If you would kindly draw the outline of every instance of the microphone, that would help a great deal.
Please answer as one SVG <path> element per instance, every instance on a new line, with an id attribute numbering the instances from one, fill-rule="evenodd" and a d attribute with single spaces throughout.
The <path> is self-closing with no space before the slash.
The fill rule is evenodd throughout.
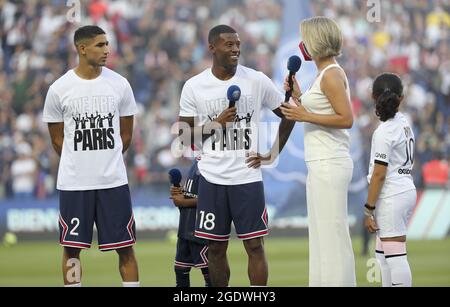
<path id="1" fill-rule="evenodd" d="M 182 178 L 182 174 L 181 174 L 180 170 L 176 169 L 171 169 L 173 170 L 170 170 L 168 174 L 169 174 L 169 179 L 171 184 L 175 187 L 181 187 L 180 183 L 181 183 Z"/>
<path id="2" fill-rule="evenodd" d="M 232 86 L 230 86 L 227 92 L 227 96 L 229 101 L 229 108 L 231 108 L 235 107 L 237 100 L 238 102 L 241 96 L 241 90 L 238 86 L 234 85 Z"/>
<path id="3" fill-rule="evenodd" d="M 288 62 L 287 67 L 289 71 L 289 76 L 288 80 L 289 86 L 291 90 L 286 92 L 285 98 L 285 102 L 288 103 L 292 95 L 293 91 L 293 82 L 292 77 L 299 71 L 302 64 L 300 57 L 294 55 L 289 58 Z"/>

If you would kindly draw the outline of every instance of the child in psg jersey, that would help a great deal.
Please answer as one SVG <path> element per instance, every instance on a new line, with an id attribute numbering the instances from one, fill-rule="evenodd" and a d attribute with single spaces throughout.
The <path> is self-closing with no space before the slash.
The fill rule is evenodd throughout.
<path id="1" fill-rule="evenodd" d="M 406 116 L 399 112 L 399 108 L 404 99 L 402 81 L 396 74 L 384 73 L 375 80 L 373 87 L 373 97 L 375 101 L 376 114 L 382 122 L 373 135 L 370 166 L 368 180 L 370 184 L 367 202 L 365 206 L 365 225 L 369 232 L 377 233 L 376 256 L 381 268 L 383 287 L 410 287 L 412 283 L 411 272 L 407 257 L 406 239 L 408 223 L 416 203 L 417 195 L 415 186 L 411 175 L 414 163 L 414 151 L 415 139 L 413 131 Z"/>
<path id="2" fill-rule="evenodd" d="M 208 267 L 208 260 L 207 256 L 208 246 L 205 240 L 194 237 L 195 230 L 198 184 L 200 176 L 196 160 L 189 172 L 188 177 L 183 188 L 172 186 L 170 190 L 171 195 L 174 205 L 178 207 L 180 211 L 177 248 L 175 263 L 176 283 L 177 287 L 190 287 L 190 274 L 191 268 L 196 268 L 201 269 L 205 282 L 206 287 L 210 286 Z"/>

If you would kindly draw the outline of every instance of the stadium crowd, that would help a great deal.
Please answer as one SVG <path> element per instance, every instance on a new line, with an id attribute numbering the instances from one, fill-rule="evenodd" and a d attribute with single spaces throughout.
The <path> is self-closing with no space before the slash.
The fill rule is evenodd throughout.
<path id="1" fill-rule="evenodd" d="M 206 42 L 207 30 L 219 23 L 229 24 L 237 29 L 243 41 L 241 63 L 271 75 L 273 58 L 279 46 L 283 8 L 280 0 L 81 0 L 81 16 L 80 23 L 69 22 L 71 12 L 65 0 L 0 0 L 0 198 L 45 198 L 54 194 L 58 160 L 50 144 L 47 129 L 41 119 L 44 100 L 50 84 L 75 65 L 76 56 L 72 41 L 73 33 L 80 24 L 96 23 L 107 32 L 111 45 L 111 53 L 108 66 L 125 76 L 132 85 L 139 107 L 133 145 L 126 157 L 131 182 L 134 186 L 167 181 L 166 170 L 179 162 L 171 155 L 171 127 L 177 120 L 179 97 L 184 82 L 210 65 Z M 416 134 L 416 185 L 423 187 L 422 166 L 429 161 L 440 159 L 448 161 L 450 149 L 450 2 L 445 0 L 384 1 L 380 22 L 368 23 L 366 2 L 357 0 L 312 1 L 314 15 L 324 15 L 335 19 L 342 27 L 345 38 L 345 50 L 340 62 L 347 71 L 352 89 L 354 111 L 363 136 L 365 156 L 369 157 L 371 136 L 378 122 L 373 110 L 370 94 L 370 86 L 375 76 L 387 70 L 399 73 L 407 86 L 404 110 L 410 117 Z"/>

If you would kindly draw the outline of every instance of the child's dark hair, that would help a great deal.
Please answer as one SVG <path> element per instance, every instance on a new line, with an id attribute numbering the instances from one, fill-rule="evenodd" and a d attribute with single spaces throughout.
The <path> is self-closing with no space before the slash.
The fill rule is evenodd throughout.
<path id="1" fill-rule="evenodd" d="M 377 77 L 373 85 L 373 91 L 372 95 L 375 100 L 376 110 L 376 115 L 384 122 L 395 117 L 395 116 L 398 111 L 403 95 L 403 85 L 401 79 L 397 75 L 390 73 L 384 73 Z"/>

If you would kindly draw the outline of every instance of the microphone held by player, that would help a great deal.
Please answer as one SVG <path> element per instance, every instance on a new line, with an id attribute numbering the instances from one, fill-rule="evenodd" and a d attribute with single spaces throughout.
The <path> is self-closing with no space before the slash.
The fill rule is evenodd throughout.
<path id="1" fill-rule="evenodd" d="M 229 109 L 234 108 L 236 104 L 240 99 L 241 95 L 241 90 L 238 86 L 234 85 L 232 86 L 230 86 L 227 92 L 227 97 L 229 101 Z"/>

